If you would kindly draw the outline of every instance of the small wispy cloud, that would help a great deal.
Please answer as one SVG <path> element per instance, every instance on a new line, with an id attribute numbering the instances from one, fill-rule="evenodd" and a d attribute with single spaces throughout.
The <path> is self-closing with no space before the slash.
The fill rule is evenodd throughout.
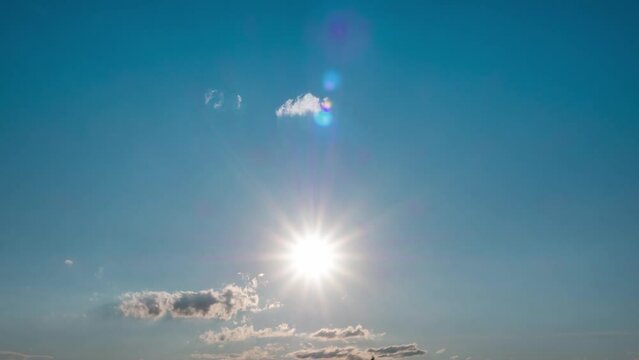
<path id="1" fill-rule="evenodd" d="M 290 116 L 288 117 L 298 116 L 302 116 L 319 113 L 322 109 L 321 105 L 323 101 L 329 100 L 326 98 L 322 100 L 311 93 L 305 93 L 307 94 L 301 95 L 294 99 L 289 99 L 277 109 L 275 113 L 277 117 Z"/>
<path id="2" fill-rule="evenodd" d="M 281 308 L 283 305 L 280 301 L 269 299 L 266 302 L 266 303 L 262 309 L 260 309 L 260 311 L 269 310 L 273 310 Z"/>
<path id="3" fill-rule="evenodd" d="M 231 100 L 225 102 L 225 94 L 222 90 L 214 89 L 208 89 L 204 94 L 204 104 L 207 106 L 212 106 L 216 110 L 222 110 L 227 108 L 231 108 L 237 110 L 241 108 L 243 100 L 242 96 L 240 94 L 236 94 L 229 99 Z"/>
<path id="4" fill-rule="evenodd" d="M 55 359 L 51 356 L 47 355 L 37 355 L 25 354 L 16 352 L 8 351 L 0 351 L 0 360 L 16 360 L 45 359 Z"/>
<path id="5" fill-rule="evenodd" d="M 73 266 L 74 265 L 74 261 L 70 259 L 66 259 L 65 261 L 64 259 L 64 265 L 68 266 L 69 267 Z"/>
<path id="6" fill-rule="evenodd" d="M 437 354 L 441 354 L 445 352 L 446 350 L 446 348 L 442 348 L 438 350 L 434 353 Z"/>
<path id="7" fill-rule="evenodd" d="M 452 357 L 451 355 L 449 359 L 451 360 L 455 360 L 459 359 L 459 355 L 453 355 Z"/>
<path id="8" fill-rule="evenodd" d="M 246 325 L 233 328 L 224 327 L 218 332 L 208 331 L 199 336 L 204 343 L 213 344 L 229 342 L 244 341 L 251 338 L 270 338 L 291 337 L 295 335 L 295 329 L 290 327 L 287 323 L 283 323 L 274 328 L 254 329 L 253 325 Z"/>
<path id="9" fill-rule="evenodd" d="M 221 108 L 224 100 L 224 93 L 216 89 L 210 89 L 205 92 L 204 97 L 204 101 L 205 105 L 209 105 L 210 102 L 214 108 L 217 109 Z"/>

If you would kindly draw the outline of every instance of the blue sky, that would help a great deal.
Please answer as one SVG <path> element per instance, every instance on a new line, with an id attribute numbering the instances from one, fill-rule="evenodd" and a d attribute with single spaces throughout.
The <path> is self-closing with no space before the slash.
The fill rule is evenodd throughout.
<path id="1" fill-rule="evenodd" d="M 573 1 L 554 2 L 450 1 L 249 2 L 73 2 L 13 1 L 2 3 L 0 13 L 0 359 L 256 359 L 394 358 L 433 359 L 636 359 L 639 355 L 639 241 L 639 134 L 637 5 L 633 2 Z M 304 257 L 295 249 L 315 235 L 323 245 Z M 319 275 L 324 251 L 330 252 L 331 267 Z M 327 73 L 339 82 L 326 87 Z"/>

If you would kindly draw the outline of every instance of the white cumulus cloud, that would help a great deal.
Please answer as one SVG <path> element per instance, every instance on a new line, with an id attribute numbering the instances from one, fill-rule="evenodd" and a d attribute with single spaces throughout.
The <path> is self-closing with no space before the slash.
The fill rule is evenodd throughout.
<path id="1" fill-rule="evenodd" d="M 199 336 L 204 343 L 212 344 L 239 341 L 243 341 L 252 338 L 267 338 L 290 337 L 295 335 L 295 328 L 290 328 L 288 324 L 283 323 L 274 328 L 254 329 L 253 325 L 246 325 L 233 328 L 224 327 L 218 332 L 208 331 Z"/>
<path id="2" fill-rule="evenodd" d="M 74 261 L 70 259 L 66 259 L 65 261 L 64 259 L 64 263 L 65 265 L 70 267 L 71 266 L 74 264 Z"/>
<path id="3" fill-rule="evenodd" d="M 294 99 L 289 99 L 275 111 L 277 117 L 290 116 L 288 117 L 297 116 L 302 116 L 319 113 L 322 110 L 321 105 L 322 101 L 328 101 L 327 97 L 322 100 L 311 93 L 305 93 L 307 94 L 301 95 Z"/>

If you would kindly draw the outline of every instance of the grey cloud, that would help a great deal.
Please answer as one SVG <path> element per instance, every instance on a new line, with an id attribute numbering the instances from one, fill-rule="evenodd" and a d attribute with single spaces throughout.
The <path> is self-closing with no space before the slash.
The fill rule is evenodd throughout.
<path id="1" fill-rule="evenodd" d="M 416 344 L 412 344 L 400 345 L 395 345 L 379 348 L 369 348 L 367 351 L 379 357 L 387 357 L 400 358 L 426 354 L 426 351 L 419 349 Z"/>
<path id="2" fill-rule="evenodd" d="M 405 345 L 395 345 L 379 348 L 370 348 L 366 350 L 362 350 L 355 347 L 329 347 L 318 349 L 304 349 L 289 354 L 289 356 L 299 359 L 326 359 L 343 358 L 349 360 L 368 360 L 373 355 L 382 358 L 401 358 L 426 354 L 426 351 L 417 348 L 416 344 L 409 344 Z"/>
<path id="3" fill-rule="evenodd" d="M 354 327 L 350 326 L 343 328 L 323 328 L 315 332 L 310 334 L 309 337 L 314 339 L 329 340 L 371 339 L 384 334 L 375 334 L 371 333 L 368 329 L 365 329 L 362 325 L 358 325 Z"/>
<path id="4" fill-rule="evenodd" d="M 158 319 L 168 315 L 174 318 L 195 318 L 229 320 L 241 311 L 250 311 L 258 308 L 259 299 L 255 287 L 251 285 L 244 287 L 231 284 L 218 291 L 211 289 L 199 291 L 180 291 L 171 293 L 162 291 L 147 291 L 126 293 L 121 296 L 118 308 L 122 316 L 142 319 Z"/>
<path id="5" fill-rule="evenodd" d="M 345 358 L 353 356 L 357 356 L 356 354 L 361 351 L 354 347 L 325 347 L 327 348 L 315 349 L 305 349 L 294 352 L 289 354 L 289 356 L 299 359 L 315 359 L 338 358 Z"/>

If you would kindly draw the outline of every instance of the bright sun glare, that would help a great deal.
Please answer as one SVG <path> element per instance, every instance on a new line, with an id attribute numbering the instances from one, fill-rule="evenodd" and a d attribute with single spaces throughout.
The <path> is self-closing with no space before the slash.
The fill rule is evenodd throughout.
<path id="1" fill-rule="evenodd" d="M 307 234 L 297 240 L 292 249 L 290 256 L 293 265 L 296 270 L 307 277 L 318 278 L 328 275 L 335 265 L 335 253 L 333 248 L 328 240 L 316 234 Z"/>

